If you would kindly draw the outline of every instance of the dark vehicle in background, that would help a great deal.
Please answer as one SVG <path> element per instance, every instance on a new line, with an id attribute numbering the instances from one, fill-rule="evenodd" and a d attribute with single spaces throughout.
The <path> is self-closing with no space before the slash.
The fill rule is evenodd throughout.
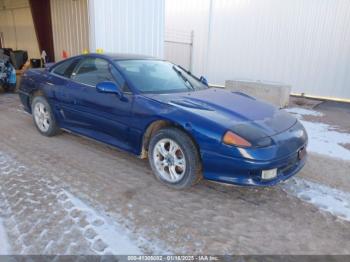
<path id="1" fill-rule="evenodd" d="M 1 87 L 7 91 L 14 91 L 16 87 L 16 71 L 14 67 L 11 62 L 9 50 L 8 52 L 6 49 L 0 49 L 0 87 Z"/>

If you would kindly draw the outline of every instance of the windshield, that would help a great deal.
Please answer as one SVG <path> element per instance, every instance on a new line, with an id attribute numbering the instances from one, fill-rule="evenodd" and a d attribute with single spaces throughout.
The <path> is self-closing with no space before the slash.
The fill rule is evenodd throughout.
<path id="1" fill-rule="evenodd" d="M 195 77 L 190 74 L 183 69 L 170 63 L 170 62 L 154 60 L 124 60 L 120 61 L 115 61 L 125 75 L 135 88 L 136 88 L 143 93 L 163 93 L 180 92 L 193 91 L 208 88 L 207 86 L 202 83 Z"/>

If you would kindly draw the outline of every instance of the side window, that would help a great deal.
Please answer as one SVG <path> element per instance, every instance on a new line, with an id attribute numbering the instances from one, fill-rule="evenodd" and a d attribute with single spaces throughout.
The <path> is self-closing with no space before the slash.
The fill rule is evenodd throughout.
<path id="1" fill-rule="evenodd" d="M 57 75 L 69 78 L 71 75 L 74 69 L 80 60 L 81 59 L 76 59 L 74 60 L 70 60 L 62 63 L 54 68 L 51 72 Z"/>
<path id="2" fill-rule="evenodd" d="M 71 78 L 75 81 L 84 84 L 92 86 L 96 86 L 99 83 L 103 81 L 109 81 L 116 82 L 111 71 L 111 68 L 109 62 L 103 59 L 97 58 L 86 58 L 80 63 L 75 71 L 75 73 L 73 73 Z"/>

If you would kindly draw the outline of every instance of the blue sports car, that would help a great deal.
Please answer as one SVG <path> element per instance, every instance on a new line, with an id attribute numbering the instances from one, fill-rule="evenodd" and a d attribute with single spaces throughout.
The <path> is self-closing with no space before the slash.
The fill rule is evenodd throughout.
<path id="1" fill-rule="evenodd" d="M 32 69 L 25 73 L 20 84 L 19 95 L 26 111 L 32 114 L 35 125 L 40 133 L 47 136 L 53 136 L 63 129 L 89 137 L 124 150 L 143 158 L 148 158 L 151 167 L 156 178 L 170 187 L 180 189 L 192 186 L 203 178 L 215 181 L 239 185 L 266 186 L 273 185 L 294 175 L 304 166 L 306 159 L 307 133 L 299 121 L 284 111 L 244 94 L 216 88 L 209 88 L 205 77 L 198 78 L 183 68 L 166 61 L 143 56 L 127 55 L 88 54 L 67 59 L 44 69 Z"/>

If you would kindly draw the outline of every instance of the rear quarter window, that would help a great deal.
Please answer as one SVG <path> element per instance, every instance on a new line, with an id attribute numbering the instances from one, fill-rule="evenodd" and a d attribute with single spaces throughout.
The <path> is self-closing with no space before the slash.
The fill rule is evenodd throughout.
<path id="1" fill-rule="evenodd" d="M 71 75 L 78 63 L 79 63 L 80 59 L 76 59 L 74 60 L 70 60 L 62 63 L 53 68 L 53 69 L 51 72 L 55 74 L 63 77 L 70 78 Z"/>

